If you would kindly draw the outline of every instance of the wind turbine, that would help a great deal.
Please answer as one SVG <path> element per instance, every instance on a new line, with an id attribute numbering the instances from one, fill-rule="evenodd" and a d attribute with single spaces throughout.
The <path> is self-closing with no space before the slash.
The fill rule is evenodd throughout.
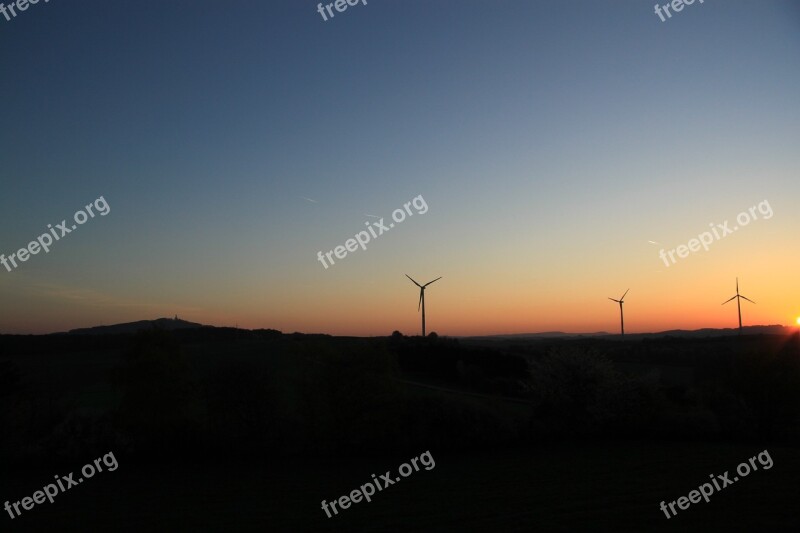
<path id="1" fill-rule="evenodd" d="M 739 294 L 738 277 L 736 279 L 736 295 L 731 298 L 722 304 L 724 305 L 735 299 L 737 300 L 738 313 L 739 325 L 739 333 L 741 336 L 742 330 L 742 326 L 741 309 L 740 302 L 742 298 L 750 302 L 755 304 L 755 302 L 749 299 L 744 296 Z"/>
<path id="2" fill-rule="evenodd" d="M 624 337 L 624 323 L 623 308 L 624 298 L 627 293 L 629 290 L 628 288 L 619 300 L 614 299 L 609 297 L 609 299 L 615 302 L 619 303 L 620 310 L 621 324 L 621 336 Z"/>
<path id="3" fill-rule="evenodd" d="M 421 307 L 422 315 L 422 336 L 425 337 L 425 299 L 424 301 L 425 288 L 429 285 L 440 279 L 440 277 L 423 285 L 421 285 L 412 278 L 406 274 L 406 276 L 416 285 L 420 288 L 420 298 L 418 306 L 418 312 Z"/>

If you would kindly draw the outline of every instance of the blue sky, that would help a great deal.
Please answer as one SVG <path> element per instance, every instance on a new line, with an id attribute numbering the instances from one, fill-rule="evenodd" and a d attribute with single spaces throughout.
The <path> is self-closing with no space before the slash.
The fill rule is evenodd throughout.
<path id="1" fill-rule="evenodd" d="M 725 297 L 736 274 L 762 283 L 766 301 L 753 320 L 783 323 L 799 311 L 796 243 L 800 125 L 800 5 L 790 1 L 697 1 L 664 23 L 653 13 L 653 2 L 402 1 L 372 0 L 323 21 L 312 1 L 51 2 L 33 5 L 9 22 L 0 17 L 0 213 L 0 252 L 9 255 L 102 194 L 112 210 L 9 273 L 0 267 L 0 332 L 43 332 L 177 314 L 202 323 L 364 335 L 416 330 L 416 297 L 404 276 L 445 277 L 431 300 L 434 329 L 451 334 L 613 329 L 615 321 L 601 300 L 635 284 L 645 303 L 630 327 L 645 330 L 727 324 L 728 316 L 706 316 L 706 298 Z M 664 270 L 650 239 L 670 248 L 767 198 L 777 215 L 719 243 L 715 249 Z M 326 270 L 315 259 L 362 229 L 366 213 L 384 216 L 421 193 L 430 209 Z M 657 301 L 685 290 L 687 299 L 671 301 L 668 314 Z"/>

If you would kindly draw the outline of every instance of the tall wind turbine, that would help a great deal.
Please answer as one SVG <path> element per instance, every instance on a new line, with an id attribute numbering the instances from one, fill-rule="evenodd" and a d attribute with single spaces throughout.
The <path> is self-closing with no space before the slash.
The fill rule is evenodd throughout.
<path id="1" fill-rule="evenodd" d="M 743 299 L 755 304 L 755 302 L 749 299 L 744 296 L 739 294 L 738 277 L 736 279 L 736 295 L 731 298 L 721 305 L 724 305 L 735 299 L 737 300 L 738 313 L 739 325 L 739 333 L 741 336 L 742 330 L 742 324 L 741 311 L 740 300 Z"/>
<path id="2" fill-rule="evenodd" d="M 406 274 L 406 278 L 407 277 L 416 285 L 420 288 L 420 298 L 418 306 L 418 312 L 421 307 L 422 315 L 422 336 L 425 337 L 425 299 L 424 301 L 425 288 L 429 285 L 442 278 L 440 277 L 423 285 L 421 285 L 412 278 Z"/>
<path id="3" fill-rule="evenodd" d="M 619 300 L 615 299 L 609 297 L 609 299 L 615 302 L 619 303 L 620 310 L 621 324 L 621 336 L 624 337 L 624 325 L 623 308 L 624 298 L 627 293 L 629 290 L 628 288 Z"/>

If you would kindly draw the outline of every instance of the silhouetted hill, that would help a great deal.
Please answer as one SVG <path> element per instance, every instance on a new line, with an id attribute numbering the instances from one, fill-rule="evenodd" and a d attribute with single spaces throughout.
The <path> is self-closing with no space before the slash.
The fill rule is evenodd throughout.
<path id="1" fill-rule="evenodd" d="M 93 335 L 120 334 L 127 333 L 134 333 L 141 330 L 161 329 L 169 331 L 183 329 L 194 329 L 204 327 L 202 324 L 194 323 L 178 319 L 160 318 L 155 320 L 144 320 L 135 322 L 112 325 L 70 330 L 68 334 Z"/>
<path id="2" fill-rule="evenodd" d="M 475 340 L 487 340 L 496 339 L 500 340 L 523 339 L 543 339 L 566 338 L 573 338 L 596 337 L 610 336 L 611 334 L 607 332 L 583 333 L 569 333 L 557 331 L 552 331 L 550 332 L 526 333 L 494 335 L 471 337 L 466 337 L 464 338 Z"/>
<path id="3" fill-rule="evenodd" d="M 670 337 L 685 338 L 701 338 L 733 336 L 738 334 L 738 328 L 726 328 L 722 329 L 704 328 L 697 330 L 673 330 L 651 333 L 626 333 L 625 338 L 632 340 L 637 339 Z M 572 338 L 619 338 L 619 334 L 604 332 L 584 333 L 540 332 L 542 333 L 533 333 L 464 337 L 469 340 L 510 340 Z M 758 335 L 762 334 L 773 335 L 787 335 L 795 332 L 796 328 L 777 325 L 769 325 L 767 326 L 747 326 L 743 328 L 743 335 Z"/>
<path id="4" fill-rule="evenodd" d="M 721 329 L 705 328 L 697 330 L 671 330 L 662 332 L 646 334 L 630 334 L 631 338 L 675 337 L 692 338 L 723 337 L 728 336 L 733 336 L 738 334 L 738 328 L 729 328 Z M 749 326 L 743 327 L 743 335 L 787 335 L 795 332 L 794 328 L 778 325 L 769 325 L 767 326 Z"/>

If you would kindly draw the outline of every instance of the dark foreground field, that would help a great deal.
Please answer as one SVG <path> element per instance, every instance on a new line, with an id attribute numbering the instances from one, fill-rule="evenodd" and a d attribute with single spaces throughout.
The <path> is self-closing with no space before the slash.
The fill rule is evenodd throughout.
<path id="1" fill-rule="evenodd" d="M 402 337 L 355 339 L 210 329 L 186 332 L 154 331 L 132 335 L 28 337 L 0 336 L 0 502 L 18 502 L 72 471 L 112 451 L 119 465 L 114 472 L 105 471 L 13 519 L 1 509 L 1 531 L 732 531 L 795 531 L 800 523 L 800 438 L 800 344 L 798 337 L 761 336 L 707 340 L 531 342 L 472 347 L 449 339 Z M 379 476 L 428 451 L 436 466 L 416 473 L 328 519 L 321 507 Z M 658 504 L 687 496 L 714 475 L 730 471 L 766 450 L 773 461 L 720 491 L 667 519 Z"/>
<path id="2" fill-rule="evenodd" d="M 286 461 L 279 465 L 238 465 L 154 466 L 126 464 L 120 460 L 119 470 L 96 477 L 58 498 L 54 504 L 44 503 L 11 522 L 5 519 L 3 530 L 25 531 L 431 531 L 793 531 L 800 523 L 799 488 L 800 450 L 776 447 L 769 450 L 775 465 L 769 470 L 754 472 L 730 486 L 668 520 L 659 509 L 659 501 L 676 499 L 705 482 L 710 473 L 720 474 L 763 450 L 753 446 L 626 443 L 448 455 L 437 456 L 436 450 L 430 450 L 437 464 L 431 471 L 422 470 L 373 497 L 370 503 L 362 501 L 329 520 L 320 507 L 321 498 L 332 500 L 371 480 L 371 474 L 393 469 L 407 458 L 334 461 L 312 465 L 301 461 Z M 29 495 L 52 477 L 51 470 L 33 469 L 13 473 L 3 484 L 4 496 Z"/>

